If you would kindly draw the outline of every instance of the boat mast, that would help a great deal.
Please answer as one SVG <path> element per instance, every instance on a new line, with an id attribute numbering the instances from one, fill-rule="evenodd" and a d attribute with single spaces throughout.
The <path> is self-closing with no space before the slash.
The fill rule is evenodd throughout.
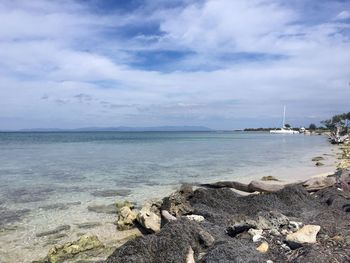
<path id="1" fill-rule="evenodd" d="M 283 119 L 283 123 L 282 127 L 285 128 L 285 118 L 286 106 L 284 105 Z"/>

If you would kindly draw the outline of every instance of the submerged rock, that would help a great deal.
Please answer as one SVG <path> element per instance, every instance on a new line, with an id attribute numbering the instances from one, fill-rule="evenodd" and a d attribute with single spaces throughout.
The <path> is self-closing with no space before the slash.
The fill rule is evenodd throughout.
<path id="1" fill-rule="evenodd" d="M 132 228 L 133 226 L 134 228 L 134 222 L 136 219 L 137 214 L 136 212 L 131 210 L 128 206 L 124 206 L 119 210 L 118 219 L 116 223 L 118 231 L 119 230 L 127 230 Z"/>
<path id="2" fill-rule="evenodd" d="M 323 158 L 325 157 L 319 156 L 317 157 L 312 158 L 312 161 L 317 162 L 325 159 Z"/>
<path id="3" fill-rule="evenodd" d="M 82 236 L 78 240 L 61 245 L 57 245 L 50 249 L 46 258 L 40 261 L 36 261 L 39 263 L 59 263 L 64 262 L 68 259 L 74 258 L 80 253 L 85 252 L 90 250 L 99 249 L 104 247 L 103 245 L 96 236 L 87 234 Z"/>
<path id="4" fill-rule="evenodd" d="M 99 226 L 103 225 L 99 222 L 83 222 L 85 223 L 80 223 L 76 224 L 78 228 L 83 229 L 87 229 L 94 228 L 98 226 Z"/>
<path id="5" fill-rule="evenodd" d="M 65 210 L 69 208 L 71 206 L 75 205 L 79 205 L 82 203 L 79 201 L 75 202 L 59 203 L 52 204 L 41 206 L 40 205 L 39 209 L 48 210 Z"/>
<path id="6" fill-rule="evenodd" d="M 123 201 L 117 201 L 115 204 L 115 206 L 119 209 L 123 207 L 130 207 L 128 208 L 133 209 L 135 208 L 135 204 L 127 200 Z"/>
<path id="7" fill-rule="evenodd" d="M 263 181 L 280 181 L 278 179 L 273 176 L 269 175 L 270 176 L 264 176 L 260 179 Z"/>
<path id="8" fill-rule="evenodd" d="M 10 210 L 6 208 L 0 207 L 0 226 L 2 229 L 5 225 L 21 221 L 26 215 L 30 213 L 30 211 L 29 209 L 11 210 Z"/>
<path id="9" fill-rule="evenodd" d="M 98 190 L 91 193 L 91 195 L 98 197 L 107 197 L 122 196 L 126 196 L 130 195 L 131 191 L 132 190 L 126 189 L 119 189 L 113 190 L 115 189 L 110 189 L 108 190 Z"/>
<path id="10" fill-rule="evenodd" d="M 119 211 L 118 210 L 115 204 L 112 204 L 108 205 L 96 205 L 88 206 L 88 210 L 92 212 L 98 213 L 115 214 Z"/>
<path id="11" fill-rule="evenodd" d="M 59 226 L 54 229 L 42 232 L 36 234 L 36 237 L 40 237 L 56 234 L 60 232 L 70 230 L 70 225 L 61 225 L 63 226 Z"/>
<path id="12" fill-rule="evenodd" d="M 15 189 L 10 189 L 5 193 L 5 197 L 15 203 L 25 203 L 41 201 L 46 200 L 55 189 L 51 187 L 46 187 L 36 186 L 31 188 L 27 187 L 23 187 Z"/>

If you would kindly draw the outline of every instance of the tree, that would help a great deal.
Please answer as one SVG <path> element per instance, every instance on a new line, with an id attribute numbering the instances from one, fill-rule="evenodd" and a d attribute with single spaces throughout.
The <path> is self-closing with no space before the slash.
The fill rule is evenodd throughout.
<path id="1" fill-rule="evenodd" d="M 338 126 L 345 128 L 345 130 L 347 130 L 349 126 L 350 122 L 350 112 L 349 112 L 347 113 L 346 113 L 335 115 L 330 119 L 322 121 L 321 122 L 322 124 L 328 128 L 328 129 L 333 130 Z"/>
<path id="2" fill-rule="evenodd" d="M 309 126 L 309 130 L 313 130 L 312 131 L 316 130 L 317 126 L 313 123 L 312 122 Z"/>
<path id="3" fill-rule="evenodd" d="M 285 124 L 286 129 L 287 128 L 290 128 L 292 126 L 289 124 Z"/>

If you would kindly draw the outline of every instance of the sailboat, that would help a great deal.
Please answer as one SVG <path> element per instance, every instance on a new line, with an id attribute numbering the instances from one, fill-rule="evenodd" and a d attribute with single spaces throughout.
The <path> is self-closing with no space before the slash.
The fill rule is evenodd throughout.
<path id="1" fill-rule="evenodd" d="M 282 128 L 277 130 L 278 129 L 272 130 L 270 130 L 270 133 L 275 134 L 298 134 L 299 132 L 300 131 L 295 131 L 290 128 L 287 128 L 285 125 L 285 120 L 286 106 L 284 106 L 283 117 L 283 121 Z"/>

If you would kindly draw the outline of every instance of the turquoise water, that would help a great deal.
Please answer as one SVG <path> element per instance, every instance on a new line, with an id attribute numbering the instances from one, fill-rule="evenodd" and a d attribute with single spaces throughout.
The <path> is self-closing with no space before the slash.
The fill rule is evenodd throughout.
<path id="1" fill-rule="evenodd" d="M 0 227 L 17 226 L 16 231 L 6 231 L 0 238 L 0 253 L 15 253 L 14 251 L 44 246 L 45 240 L 35 238 L 35 233 L 49 229 L 62 224 L 69 224 L 92 220 L 104 222 L 115 220 L 114 216 L 92 213 L 87 210 L 87 205 L 109 204 L 118 199 L 127 199 L 139 202 L 152 198 L 159 198 L 173 190 L 179 184 L 185 182 L 212 182 L 218 180 L 237 180 L 246 181 L 266 175 L 272 175 L 285 180 L 295 180 L 318 173 L 334 170 L 334 163 L 332 150 L 325 136 L 284 135 L 271 135 L 267 133 L 227 132 L 81 132 L 63 133 L 0 133 L 0 208 L 18 215 L 13 218 L 4 213 L 0 214 Z M 66 209 L 42 210 L 41 206 L 79 201 L 79 205 L 70 206 Z M 130 190 L 119 196 L 96 196 L 96 192 L 105 190 Z M 324 167 L 317 169 L 310 159 L 320 155 L 326 158 Z"/>

